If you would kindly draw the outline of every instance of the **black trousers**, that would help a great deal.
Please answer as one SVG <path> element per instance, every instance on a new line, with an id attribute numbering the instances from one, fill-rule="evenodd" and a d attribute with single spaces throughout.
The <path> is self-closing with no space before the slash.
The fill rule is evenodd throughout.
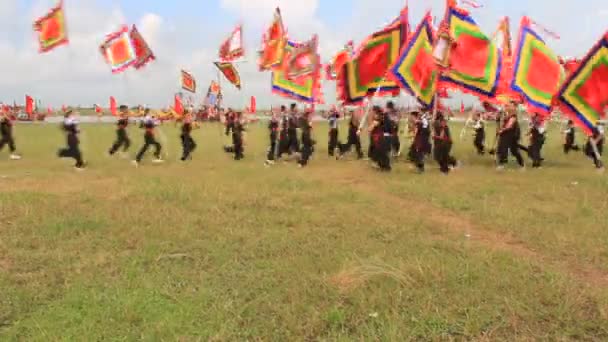
<path id="1" fill-rule="evenodd" d="M 155 158 L 160 159 L 160 155 L 162 148 L 161 144 L 157 142 L 153 134 L 147 133 L 144 136 L 144 144 L 140 151 L 139 152 L 136 157 L 136 161 L 139 162 L 141 161 L 144 155 L 150 146 L 154 146 L 155 148 L 154 154 Z"/>
<path id="2" fill-rule="evenodd" d="M 533 163 L 532 167 L 536 168 L 541 166 L 542 164 L 542 159 L 541 152 L 543 144 L 539 141 L 534 141 L 528 148 L 528 153 L 530 158 L 532 159 Z"/>
<path id="3" fill-rule="evenodd" d="M 341 145 L 338 139 L 339 132 L 338 129 L 330 129 L 329 134 L 328 148 L 328 152 L 329 156 L 334 156 L 336 148 L 337 148 Z"/>
<path id="4" fill-rule="evenodd" d="M 292 153 L 290 150 L 290 144 L 289 137 L 286 133 L 282 133 L 280 136 L 278 144 L 279 144 L 278 149 L 278 153 L 277 155 L 279 159 L 284 155 L 282 154 L 287 154 L 291 155 Z"/>
<path id="5" fill-rule="evenodd" d="M 454 167 L 457 165 L 457 161 L 451 154 L 452 147 L 452 143 L 440 141 L 435 143 L 435 151 L 436 159 L 440 167 L 440 171 L 443 173 L 449 173 L 450 166 Z"/>
<path id="6" fill-rule="evenodd" d="M 300 165 L 305 166 L 307 165 L 311 155 L 312 155 L 313 146 L 313 142 L 310 133 L 303 133 L 302 136 L 302 151 L 301 156 L 299 162 Z"/>
<path id="7" fill-rule="evenodd" d="M 563 147 L 564 154 L 568 154 L 571 151 L 579 151 L 580 149 L 578 145 L 574 144 L 574 143 L 573 139 L 567 139 Z"/>
<path id="8" fill-rule="evenodd" d="M 274 162 L 277 151 L 277 138 L 276 134 L 271 134 L 270 137 L 270 144 L 267 155 L 267 160 L 272 161 Z"/>
<path id="9" fill-rule="evenodd" d="M 244 158 L 244 149 L 243 142 L 241 134 L 233 133 L 233 138 L 234 158 L 236 160 L 240 160 Z"/>
<path id="10" fill-rule="evenodd" d="M 59 149 L 58 154 L 59 158 L 73 158 L 76 162 L 75 167 L 83 167 L 84 165 L 81 152 L 79 148 L 79 142 L 77 136 L 74 134 L 67 134 L 67 147 L 63 149 Z"/>
<path id="11" fill-rule="evenodd" d="M 508 163 L 509 152 L 515 157 L 519 165 L 523 167 L 525 164 L 520 152 L 520 146 L 517 140 L 513 138 L 500 136 L 499 139 L 497 153 L 498 163 L 501 165 Z"/>
<path id="12" fill-rule="evenodd" d="M 380 140 L 378 145 L 374 147 L 375 160 L 381 170 L 386 171 L 391 171 L 391 164 L 390 155 L 392 144 L 392 136 L 383 136 Z"/>
<path id="13" fill-rule="evenodd" d="M 297 132 L 296 130 L 288 130 L 287 134 L 288 140 L 288 146 L 289 154 L 291 154 L 295 152 L 300 152 L 300 143 L 298 139 Z"/>
<path id="14" fill-rule="evenodd" d="M 345 144 L 340 145 L 340 154 L 343 155 L 351 151 L 352 150 L 352 146 L 355 146 L 355 148 L 357 155 L 358 159 L 364 158 L 363 157 L 363 155 L 361 141 L 359 136 L 355 133 L 356 134 L 349 134 L 349 137 L 347 143 Z"/>
<path id="15" fill-rule="evenodd" d="M 2 135 L 2 136 L 0 139 L 0 151 L 5 147 L 3 146 L 8 145 L 9 150 L 12 154 L 13 153 L 16 151 L 16 148 L 14 140 L 12 136 L 13 135 L 8 134 L 6 135 Z"/>
<path id="16" fill-rule="evenodd" d="M 195 150 L 197 146 L 190 134 L 183 134 L 180 136 L 183 149 L 183 152 L 181 160 L 184 161 L 188 159 L 193 151 Z"/>
<path id="17" fill-rule="evenodd" d="M 485 154 L 485 131 L 483 130 L 476 130 L 474 138 L 474 146 L 476 149 L 478 154 L 481 155 Z"/>
<path id="18" fill-rule="evenodd" d="M 116 131 L 117 135 L 117 139 L 112 146 L 109 152 L 112 156 L 114 154 L 122 147 L 124 152 L 126 152 L 129 148 L 131 144 L 131 142 L 129 138 L 125 129 L 119 129 Z"/>

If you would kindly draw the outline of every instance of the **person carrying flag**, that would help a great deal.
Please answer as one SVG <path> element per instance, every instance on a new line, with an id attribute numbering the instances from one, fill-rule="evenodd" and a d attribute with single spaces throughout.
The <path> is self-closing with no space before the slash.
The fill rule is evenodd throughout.
<path id="1" fill-rule="evenodd" d="M 144 129 L 144 144 L 133 162 L 133 166 L 139 166 L 144 155 L 150 146 L 154 146 L 155 147 L 153 163 L 160 163 L 164 162 L 161 157 L 162 145 L 156 140 L 155 135 L 155 129 L 158 123 L 155 119 L 150 113 L 150 109 L 145 109 L 144 114 L 145 115 L 140 125 L 140 128 Z"/>
<path id="2" fill-rule="evenodd" d="M 117 136 L 117 139 L 114 143 L 109 151 L 109 155 L 112 156 L 122 147 L 123 151 L 123 156 L 127 152 L 131 144 L 130 140 L 127 133 L 127 129 L 129 122 L 129 118 L 128 107 L 125 105 L 121 105 L 119 109 L 120 113 L 120 117 L 117 122 L 117 128 L 116 132 Z"/>

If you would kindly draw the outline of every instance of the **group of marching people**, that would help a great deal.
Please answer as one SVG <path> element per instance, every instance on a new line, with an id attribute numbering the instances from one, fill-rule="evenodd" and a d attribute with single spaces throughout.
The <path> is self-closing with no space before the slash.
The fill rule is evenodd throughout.
<path id="1" fill-rule="evenodd" d="M 479 155 L 490 154 L 495 156 L 498 170 L 503 170 L 510 156 L 514 157 L 520 167 L 526 167 L 521 151 L 526 152 L 532 161 L 532 168 L 541 168 L 543 163 L 542 151 L 546 138 L 545 120 L 538 114 L 531 118 L 527 135 L 530 143 L 526 146 L 521 144 L 522 130 L 515 107 L 509 107 L 505 112 L 496 112 L 496 136 L 492 149 L 486 150 L 486 120 L 480 113 L 475 114 L 472 121 L 466 123 L 465 127 L 471 126 L 474 130 L 473 146 Z M 431 156 L 437 163 L 441 172 L 446 175 L 460 164 L 452 154 L 453 140 L 447 117 L 441 112 L 433 113 L 413 110 L 409 114 L 408 129 L 411 139 L 407 158 L 418 172 L 425 172 L 425 161 Z M 282 105 L 280 113 L 273 113 L 268 124 L 270 142 L 265 165 L 270 166 L 285 156 L 297 160 L 299 167 L 307 166 L 314 152 L 316 143 L 312 134 L 312 111 L 299 112 L 295 103 L 288 109 Z M 393 160 L 401 156 L 401 115 L 392 102 L 388 102 L 385 109 L 375 105 L 372 109 L 372 119 L 368 127 L 369 145 L 367 156 L 380 171 L 391 172 Z M 327 117 L 329 127 L 328 138 L 328 156 L 340 159 L 354 149 L 357 159 L 364 159 L 361 136 L 366 117 L 360 118 L 350 112 L 347 141 L 343 145 L 339 138 L 339 121 L 343 116 L 334 106 Z M 594 129 L 583 148 L 576 145 L 575 129 L 572 121 L 568 121 L 564 134 L 563 150 L 566 155 L 572 151 L 581 151 L 593 161 L 596 168 L 603 169 L 601 158 L 605 138 L 602 124 Z M 71 110 L 65 114 L 62 126 L 66 136 L 66 147 L 57 151 L 60 158 L 74 158 L 76 170 L 84 170 L 86 166 L 80 148 L 78 122 Z M 150 110 L 146 109 L 140 125 L 144 132 L 144 143 L 132 163 L 138 167 L 149 148 L 154 147 L 152 163 L 162 163 L 162 146 L 156 136 L 156 129 L 160 122 L 150 114 Z M 244 159 L 244 137 L 246 126 L 242 113 L 228 110 L 225 122 L 226 126 L 225 135 L 232 135 L 232 145 L 223 147 L 225 151 L 234 155 L 235 160 Z M 129 125 L 128 106 L 120 106 L 120 115 L 116 124 L 116 139 L 108 151 L 109 156 L 119 153 L 125 157 L 131 145 L 127 129 Z M 197 146 L 191 134 L 193 129 L 198 127 L 190 111 L 185 111 L 181 121 L 181 132 L 180 137 L 183 151 L 181 161 L 190 160 Z M 0 119 L 0 152 L 7 144 L 11 160 L 22 159 L 16 151 L 12 120 L 5 114 Z"/>

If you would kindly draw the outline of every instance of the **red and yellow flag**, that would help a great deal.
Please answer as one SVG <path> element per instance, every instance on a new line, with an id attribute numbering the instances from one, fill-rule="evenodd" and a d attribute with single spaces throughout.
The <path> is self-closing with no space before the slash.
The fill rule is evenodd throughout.
<path id="1" fill-rule="evenodd" d="M 189 73 L 183 70 L 181 72 L 181 81 L 182 89 L 183 89 L 192 93 L 196 93 L 196 81 L 194 77 Z"/>
<path id="2" fill-rule="evenodd" d="M 244 56 L 245 52 L 244 52 L 242 32 L 242 26 L 238 25 L 233 31 L 228 39 L 222 44 L 220 48 L 219 55 L 220 59 L 225 62 L 230 62 L 235 60 Z"/>
<path id="3" fill-rule="evenodd" d="M 63 7 L 63 1 L 60 1 L 56 7 L 52 8 L 48 14 L 36 20 L 33 27 L 38 34 L 39 46 L 39 50 L 41 53 L 50 51 L 56 47 L 65 44 L 69 43 L 67 32 L 65 13 Z"/>
<path id="4" fill-rule="evenodd" d="M 236 88 L 240 90 L 241 88 L 241 79 L 239 74 L 233 63 L 227 62 L 215 62 L 216 67 L 217 67 L 229 82 L 233 84 Z"/>
<path id="5" fill-rule="evenodd" d="M 285 50 L 287 43 L 287 37 L 280 10 L 277 6 L 274 16 L 272 24 L 265 33 L 263 38 L 262 49 L 260 53 L 259 65 L 260 71 L 266 71 L 282 64 Z"/>

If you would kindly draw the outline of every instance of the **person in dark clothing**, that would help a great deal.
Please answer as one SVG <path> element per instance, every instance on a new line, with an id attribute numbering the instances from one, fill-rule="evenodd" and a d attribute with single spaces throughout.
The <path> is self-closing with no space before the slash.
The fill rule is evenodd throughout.
<path id="1" fill-rule="evenodd" d="M 442 115 L 438 117 L 438 126 L 435 131 L 434 140 L 434 146 L 436 159 L 440 167 L 440 171 L 445 174 L 449 174 L 450 168 L 454 168 L 457 166 L 457 162 L 455 158 L 451 156 L 452 143 L 453 144 L 450 131 L 447 121 Z"/>
<path id="2" fill-rule="evenodd" d="M 401 143 L 399 135 L 400 127 L 400 115 L 398 111 L 397 111 L 393 102 L 389 101 L 387 104 L 386 108 L 391 124 L 391 151 L 393 156 L 398 157 L 400 153 L 401 147 Z"/>
<path id="3" fill-rule="evenodd" d="M 479 155 L 485 155 L 485 124 L 483 119 L 480 113 L 476 113 L 474 117 L 473 130 L 474 128 L 474 146 L 476 150 Z"/>
<path id="4" fill-rule="evenodd" d="M 330 111 L 328 118 L 329 131 L 328 148 L 328 156 L 333 157 L 337 148 L 342 145 L 339 140 L 339 128 L 338 130 L 339 123 L 338 121 L 340 116 L 338 110 L 334 108 Z"/>
<path id="5" fill-rule="evenodd" d="M 568 120 L 566 128 L 564 132 L 563 132 L 565 136 L 565 139 L 563 147 L 564 154 L 568 154 L 571 150 L 574 151 L 578 151 L 580 150 L 579 146 L 575 143 L 575 131 L 574 124 L 572 120 Z"/>
<path id="6" fill-rule="evenodd" d="M 268 128 L 270 135 L 270 144 L 267 155 L 267 159 L 265 163 L 266 165 L 270 165 L 274 164 L 278 146 L 277 145 L 278 136 L 279 132 L 279 120 L 276 115 L 273 114 L 269 122 Z"/>
<path id="7" fill-rule="evenodd" d="M 532 167 L 535 168 L 541 168 L 543 159 L 541 153 L 545 140 L 545 130 L 540 116 L 537 113 L 531 120 L 530 130 L 528 134 L 530 139 L 530 143 L 528 149 L 528 153 L 533 162 Z"/>
<path id="8" fill-rule="evenodd" d="M 110 156 L 114 155 L 122 146 L 123 149 L 123 154 L 127 152 L 131 144 L 130 140 L 127 133 L 127 128 L 129 123 L 128 112 L 128 107 L 125 105 L 121 105 L 119 111 L 120 109 L 120 117 L 117 122 L 117 131 L 116 129 L 117 138 L 109 151 Z"/>
<path id="9" fill-rule="evenodd" d="M 381 171 L 391 171 L 391 162 L 390 155 L 392 139 L 392 123 L 388 113 L 382 111 L 380 107 L 376 106 L 373 108 L 374 116 L 374 120 L 372 124 L 371 129 L 374 159 Z"/>
<path id="10" fill-rule="evenodd" d="M 289 144 L 289 154 L 298 153 L 300 152 L 300 143 L 298 139 L 297 132 L 299 117 L 296 104 L 292 102 L 288 119 L 287 133 Z"/>
<path id="11" fill-rule="evenodd" d="M 340 157 L 342 157 L 347 153 L 351 151 L 353 144 L 355 147 L 357 155 L 357 159 L 362 159 L 363 155 L 360 137 L 359 134 L 359 122 L 355 116 L 354 112 L 351 112 L 351 116 L 349 122 L 349 130 L 347 143 L 340 146 Z"/>
<path id="12" fill-rule="evenodd" d="M 0 152 L 6 144 L 9 147 L 10 157 L 11 160 L 18 160 L 22 157 L 16 153 L 16 148 L 14 139 L 13 134 L 13 122 L 8 115 L 0 114 Z"/>
<path id="13" fill-rule="evenodd" d="M 414 127 L 414 136 L 412 148 L 412 158 L 418 172 L 420 173 L 424 172 L 425 157 L 428 153 L 431 148 L 429 138 L 430 140 L 430 129 L 428 119 L 423 115 L 415 111 L 410 113 Z"/>
<path id="14" fill-rule="evenodd" d="M 524 168 L 525 164 L 520 152 L 520 146 L 519 142 L 521 138 L 521 130 L 516 113 L 511 113 L 507 118 L 499 132 L 498 150 L 497 153 L 498 169 L 501 171 L 508 162 L 509 152 L 515 157 L 520 167 Z"/>
<path id="15" fill-rule="evenodd" d="M 292 152 L 290 150 L 290 142 L 288 133 L 289 123 L 289 116 L 286 110 L 286 106 L 281 106 L 281 110 L 279 120 L 279 143 L 277 156 L 280 160 L 282 158 L 283 154 L 287 154 L 291 156 Z"/>
<path id="16" fill-rule="evenodd" d="M 82 154 L 79 147 L 80 142 L 78 136 L 79 132 L 80 132 L 77 126 L 78 122 L 73 116 L 71 109 L 65 113 L 63 125 L 62 128 L 66 134 L 67 147 L 59 150 L 57 155 L 61 158 L 73 158 L 76 163 L 74 167 L 78 171 L 82 171 L 85 167 L 85 163 L 82 158 Z"/>
<path id="17" fill-rule="evenodd" d="M 312 138 L 312 125 L 311 121 L 312 112 L 306 112 L 302 117 L 299 125 L 301 129 L 301 133 L 302 151 L 301 156 L 299 162 L 299 167 L 303 167 L 307 166 L 313 151 L 313 146 L 314 142 Z"/>
<path id="18" fill-rule="evenodd" d="M 235 123 L 235 114 L 232 110 L 231 108 L 228 108 L 225 118 L 226 118 L 225 136 L 228 136 L 233 132 Z"/>
<path id="19" fill-rule="evenodd" d="M 133 162 L 134 166 L 138 166 L 147 150 L 151 146 L 155 147 L 153 163 L 163 163 L 161 156 L 162 145 L 156 140 L 155 135 L 155 129 L 158 124 L 156 120 L 151 116 L 149 109 L 146 109 L 144 118 L 140 125 L 140 128 L 144 129 L 144 144 Z"/>
<path id="20" fill-rule="evenodd" d="M 244 126 L 243 118 L 242 116 L 242 112 L 237 112 L 234 123 L 233 135 L 232 135 L 234 150 L 234 159 L 238 161 L 244 158 L 244 133 L 246 130 Z"/>
<path id="21" fill-rule="evenodd" d="M 182 145 L 183 151 L 181 161 L 191 160 L 191 153 L 195 150 L 197 146 L 191 135 L 193 128 L 194 123 L 193 121 L 192 114 L 190 114 L 187 110 L 184 114 L 181 130 L 181 134 L 180 137 Z"/>
<path id="22" fill-rule="evenodd" d="M 585 155 L 592 159 L 597 169 L 602 169 L 602 171 L 604 167 L 601 157 L 602 159 L 604 140 L 605 140 L 603 132 L 601 130 L 601 125 L 592 129 L 592 133 L 587 142 L 584 151 Z"/>

